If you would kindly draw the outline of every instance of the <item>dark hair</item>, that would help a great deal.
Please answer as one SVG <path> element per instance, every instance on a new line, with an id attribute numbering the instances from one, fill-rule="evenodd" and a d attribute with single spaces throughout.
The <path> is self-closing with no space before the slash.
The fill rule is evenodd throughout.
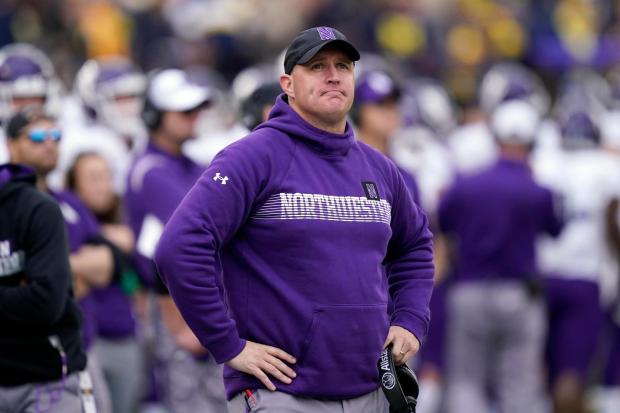
<path id="1" fill-rule="evenodd" d="M 40 105 L 28 105 L 18 111 L 10 117 L 6 125 L 6 134 L 9 139 L 17 139 L 23 130 L 25 128 L 31 124 L 43 120 L 47 120 L 55 123 L 55 118 L 48 113 L 46 111 L 44 107 Z"/>
<path id="2" fill-rule="evenodd" d="M 77 183 L 77 166 L 82 160 L 88 157 L 98 157 L 104 159 L 102 155 L 94 151 L 86 151 L 80 153 L 74 160 L 71 166 L 68 170 L 65 177 L 65 186 L 79 196 L 76 191 Z M 99 222 L 111 224 L 120 222 L 120 209 L 121 200 L 119 196 L 115 193 L 112 205 L 109 210 L 100 213 L 93 211 Z"/>

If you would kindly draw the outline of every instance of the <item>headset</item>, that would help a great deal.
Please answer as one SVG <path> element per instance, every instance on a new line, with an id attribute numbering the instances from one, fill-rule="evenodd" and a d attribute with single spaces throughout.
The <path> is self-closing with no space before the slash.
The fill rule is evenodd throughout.
<path id="1" fill-rule="evenodd" d="M 379 372 L 379 380 L 382 389 L 389 403 L 390 409 L 390 413 L 415 413 L 419 391 L 419 387 L 416 375 L 406 364 L 398 366 L 395 365 L 392 354 L 392 344 L 383 350 L 377 363 L 377 367 Z"/>
<path id="2" fill-rule="evenodd" d="M 276 98 L 283 92 L 278 82 L 270 82 L 263 84 L 257 88 L 242 102 L 241 109 L 242 114 L 241 121 L 250 131 L 256 128 L 259 124 L 263 122 L 263 110 L 266 105 L 274 105 Z"/>
<path id="3" fill-rule="evenodd" d="M 141 118 L 145 125 L 149 131 L 157 130 L 160 126 L 162 121 L 162 116 L 163 114 L 161 110 L 155 106 L 150 97 L 150 92 L 154 78 L 164 70 L 162 69 L 154 69 L 147 74 L 147 82 L 143 97 L 143 105 L 141 113 Z"/>

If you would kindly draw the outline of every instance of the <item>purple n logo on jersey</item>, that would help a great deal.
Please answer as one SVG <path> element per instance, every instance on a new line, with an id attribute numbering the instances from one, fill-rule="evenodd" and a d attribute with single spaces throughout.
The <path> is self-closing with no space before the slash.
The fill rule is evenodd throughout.
<path id="1" fill-rule="evenodd" d="M 330 40 L 328 39 L 336 40 L 336 37 L 332 29 L 328 27 L 318 27 L 317 30 L 322 41 L 323 40 Z"/>

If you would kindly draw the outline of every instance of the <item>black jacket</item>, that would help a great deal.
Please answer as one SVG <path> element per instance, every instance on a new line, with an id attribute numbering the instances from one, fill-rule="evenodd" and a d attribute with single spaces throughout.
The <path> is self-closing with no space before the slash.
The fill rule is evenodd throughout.
<path id="1" fill-rule="evenodd" d="M 0 386 L 12 386 L 35 382 L 58 380 L 62 378 L 64 365 L 66 374 L 85 369 L 86 357 L 82 349 L 80 334 L 80 312 L 73 299 L 67 237 L 63 216 L 57 204 L 52 198 L 36 189 L 34 175 L 31 170 L 17 165 L 0 165 Z"/>

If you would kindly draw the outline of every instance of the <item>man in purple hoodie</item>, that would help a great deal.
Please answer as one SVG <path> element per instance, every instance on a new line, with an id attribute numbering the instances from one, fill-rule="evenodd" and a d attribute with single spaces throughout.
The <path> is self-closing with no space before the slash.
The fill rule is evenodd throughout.
<path id="1" fill-rule="evenodd" d="M 360 55 L 341 33 L 325 26 L 302 31 L 288 47 L 280 83 L 284 93 L 278 97 L 268 120 L 243 139 L 221 151 L 171 217 L 160 240 L 154 259 L 179 309 L 198 338 L 219 363 L 226 363 L 224 377 L 230 412 L 254 411 L 285 412 L 388 412 L 387 402 L 380 391 L 376 363 L 382 349 L 391 342 L 397 364 L 412 358 L 426 334 L 430 317 L 428 306 L 433 280 L 432 244 L 427 219 L 412 200 L 398 168 L 388 158 L 356 139 L 346 119 L 354 96 L 354 63 Z M 388 296 L 393 300 L 394 310 L 388 315 Z M 218 281 L 222 275 L 223 293 Z"/>

